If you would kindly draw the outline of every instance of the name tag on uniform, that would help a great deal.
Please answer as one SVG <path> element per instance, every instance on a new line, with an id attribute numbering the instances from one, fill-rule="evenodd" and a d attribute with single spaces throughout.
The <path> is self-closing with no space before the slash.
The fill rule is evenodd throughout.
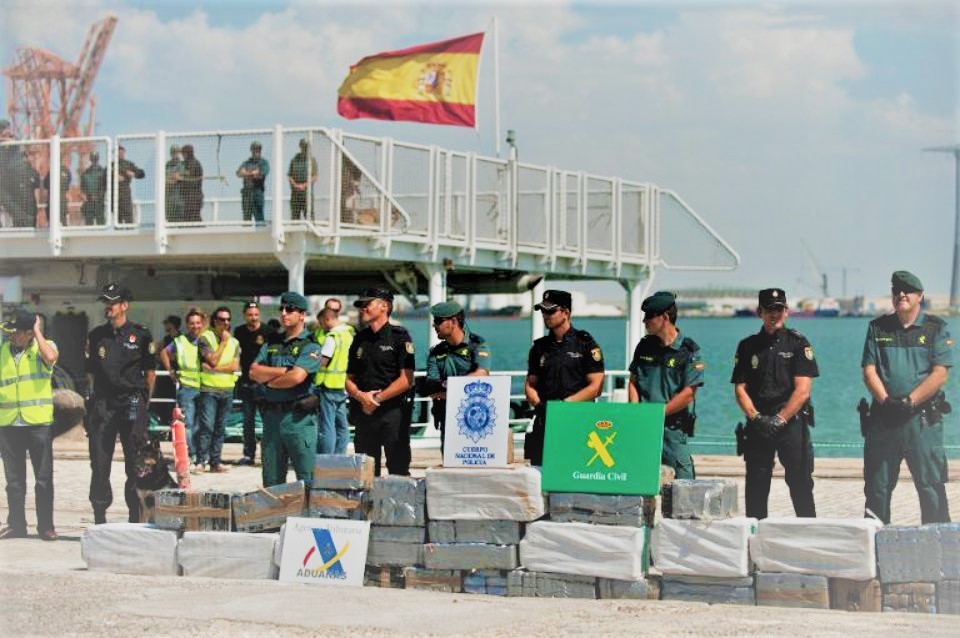
<path id="1" fill-rule="evenodd" d="M 778 355 L 786 359 L 792 358 L 793 354 L 792 352 L 779 352 Z"/>
<path id="2" fill-rule="evenodd" d="M 379 346 L 381 350 L 382 351 L 391 351 L 394 349 L 392 345 L 381 345 Z"/>
<path id="3" fill-rule="evenodd" d="M 573 358 L 580 358 L 582 357 L 582 353 L 578 352 L 573 352 L 569 351 L 565 353 L 570 357 Z"/>

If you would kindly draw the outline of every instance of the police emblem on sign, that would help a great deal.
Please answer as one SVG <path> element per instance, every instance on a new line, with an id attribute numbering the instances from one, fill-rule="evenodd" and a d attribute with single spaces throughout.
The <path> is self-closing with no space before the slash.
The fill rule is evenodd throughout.
<path id="1" fill-rule="evenodd" d="M 476 443 L 481 439 L 491 435 L 496 421 L 496 404 L 490 396 L 493 390 L 493 385 L 483 382 L 475 382 L 466 385 L 464 389 L 466 396 L 461 400 L 456 417 L 459 433 Z"/>

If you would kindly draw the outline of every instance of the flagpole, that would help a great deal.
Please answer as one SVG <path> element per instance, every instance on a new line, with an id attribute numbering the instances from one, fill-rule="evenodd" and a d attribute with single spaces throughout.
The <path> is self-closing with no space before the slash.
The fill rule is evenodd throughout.
<path id="1" fill-rule="evenodd" d="M 495 14 L 493 18 L 494 60 L 494 99 L 495 103 L 494 107 L 495 111 L 494 117 L 495 121 L 495 142 L 496 154 L 499 159 L 501 151 L 500 120 L 500 89 L 499 66 L 499 44 L 497 22 L 497 18 Z"/>

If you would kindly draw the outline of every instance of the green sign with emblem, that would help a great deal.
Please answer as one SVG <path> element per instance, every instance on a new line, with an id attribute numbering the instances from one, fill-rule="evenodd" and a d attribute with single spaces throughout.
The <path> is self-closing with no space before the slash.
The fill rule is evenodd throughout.
<path id="1" fill-rule="evenodd" d="M 542 473 L 542 489 L 546 492 L 571 492 L 630 495 L 657 495 L 660 490 L 660 467 L 663 439 L 664 405 L 656 403 L 599 403 L 550 401 L 547 405 L 545 438 Z"/>

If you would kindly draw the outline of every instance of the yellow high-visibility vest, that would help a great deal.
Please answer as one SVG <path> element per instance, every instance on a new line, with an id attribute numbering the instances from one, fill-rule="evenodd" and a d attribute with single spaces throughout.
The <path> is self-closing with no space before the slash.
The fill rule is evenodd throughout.
<path id="1" fill-rule="evenodd" d="M 202 387 L 220 390 L 232 389 L 236 385 L 237 377 L 233 372 L 211 372 L 201 369 L 200 374 L 200 383 Z M 239 351 L 239 343 L 237 339 L 231 336 L 216 365 L 220 366 L 230 362 L 236 357 Z M 200 337 L 205 340 L 213 351 L 217 350 L 219 346 L 218 339 L 213 331 L 207 330 Z"/>
<path id="2" fill-rule="evenodd" d="M 201 365 L 198 345 L 190 340 L 188 336 L 184 334 L 180 334 L 174 340 L 176 354 L 177 372 L 177 377 L 182 385 L 191 388 L 200 388 L 200 381 Z"/>
<path id="3" fill-rule="evenodd" d="M 345 388 L 346 375 L 350 348 L 355 336 L 354 327 L 348 324 L 339 324 L 325 335 L 335 338 L 335 349 L 326 367 L 321 367 L 315 377 L 315 386 L 331 389 L 341 389 Z"/>
<path id="4" fill-rule="evenodd" d="M 26 425 L 50 425 L 53 421 L 52 366 L 48 367 L 40 356 L 38 344 L 35 338 L 16 361 L 11 351 L 9 342 L 4 342 L 0 351 L 0 426 L 10 426 L 19 421 Z"/>

